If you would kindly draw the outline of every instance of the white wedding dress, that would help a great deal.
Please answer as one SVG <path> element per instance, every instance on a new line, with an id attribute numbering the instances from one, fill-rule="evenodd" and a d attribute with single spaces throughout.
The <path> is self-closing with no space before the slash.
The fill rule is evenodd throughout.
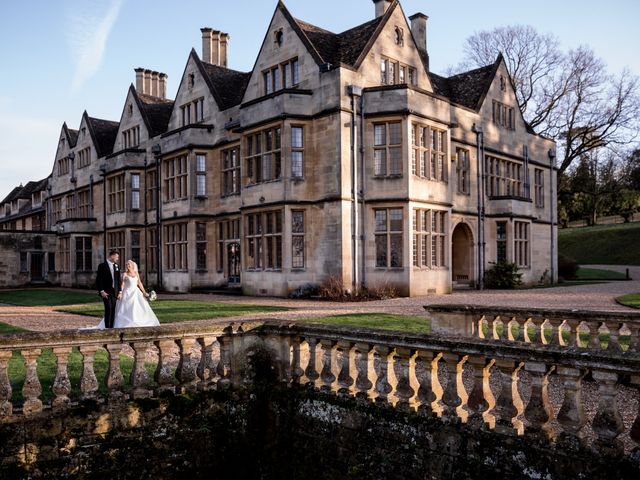
<path id="1" fill-rule="evenodd" d="M 124 278 L 124 285 L 121 299 L 117 301 L 115 315 L 114 328 L 130 328 L 159 326 L 160 324 L 156 316 L 138 286 L 138 278 L 127 275 Z M 104 318 L 97 328 L 100 329 L 105 329 Z"/>

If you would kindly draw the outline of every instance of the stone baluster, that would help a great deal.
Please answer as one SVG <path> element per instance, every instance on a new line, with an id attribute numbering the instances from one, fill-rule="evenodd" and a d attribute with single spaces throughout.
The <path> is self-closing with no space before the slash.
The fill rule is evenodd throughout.
<path id="1" fill-rule="evenodd" d="M 434 416 L 433 406 L 433 402 L 437 399 L 433 389 L 432 378 L 434 353 L 429 351 L 418 350 L 415 361 L 415 375 L 419 386 L 417 394 L 418 406 L 418 411 L 422 416 Z"/>
<path id="2" fill-rule="evenodd" d="M 413 353 L 410 348 L 396 347 L 393 359 L 393 365 L 394 371 L 397 381 L 397 386 L 395 391 L 395 395 L 399 399 L 395 407 L 402 411 L 410 411 L 410 399 L 414 396 L 415 392 L 410 383 L 410 361 Z"/>
<path id="3" fill-rule="evenodd" d="M 197 379 L 196 370 L 196 366 L 192 358 L 192 348 L 196 342 L 196 339 L 192 338 L 183 338 L 175 340 L 179 351 L 179 359 L 176 371 L 176 377 L 179 383 L 178 390 L 182 393 L 191 392 L 196 390 Z"/>
<path id="4" fill-rule="evenodd" d="M 506 324 L 507 330 L 507 336 L 508 340 L 513 341 L 518 341 L 522 335 L 519 322 L 515 316 Z"/>
<path id="5" fill-rule="evenodd" d="M 563 442 L 575 448 L 582 444 L 584 437 L 583 428 L 585 424 L 585 416 L 581 398 L 582 382 L 585 372 L 576 368 L 557 366 L 557 373 L 560 377 L 564 387 L 564 401 L 556 418 L 563 428 L 563 432 L 560 437 Z"/>
<path id="6" fill-rule="evenodd" d="M 68 358 L 72 350 L 72 347 L 58 347 L 53 348 L 53 352 L 56 357 L 56 374 L 52 388 L 54 395 L 52 402 L 52 406 L 54 409 L 67 407 L 70 403 L 69 395 L 71 391 L 71 384 L 68 373 Z"/>
<path id="7" fill-rule="evenodd" d="M 484 381 L 487 374 L 486 365 L 486 358 L 482 356 L 469 356 L 466 362 L 471 367 L 473 378 L 473 385 L 467 401 L 467 408 L 469 415 L 467 422 L 472 428 L 482 428 L 485 424 L 483 418 L 483 413 L 488 410 L 489 405 L 484 394 Z"/>
<path id="8" fill-rule="evenodd" d="M 213 382 L 214 375 L 212 365 L 211 367 L 213 347 L 216 341 L 216 337 L 200 337 L 196 340 L 200 346 L 200 351 L 201 353 L 199 362 L 196 371 L 198 378 L 197 387 L 198 391 L 206 391 L 210 389 Z"/>
<path id="9" fill-rule="evenodd" d="M 610 352 L 623 352 L 622 348 L 620 344 L 620 330 L 622 327 L 622 323 L 616 322 L 610 322 L 606 324 L 609 334 L 609 339 L 607 349 Z"/>
<path id="10" fill-rule="evenodd" d="M 151 347 L 151 344 L 147 342 L 135 342 L 130 344 L 134 351 L 134 360 L 131 375 L 131 384 L 132 388 L 131 395 L 133 399 L 142 398 L 148 398 L 151 394 L 150 390 L 148 389 L 149 377 L 145 367 L 145 363 L 147 358 L 147 353 Z"/>
<path id="11" fill-rule="evenodd" d="M 120 365 L 120 354 L 123 348 L 123 344 L 107 344 L 105 347 L 108 353 L 109 361 L 107 376 L 106 381 L 110 399 L 117 399 L 122 397 L 125 382 Z"/>
<path id="12" fill-rule="evenodd" d="M 634 324 L 630 322 L 627 326 L 630 332 L 630 339 L 628 352 L 636 352 L 634 353 L 640 352 L 640 325 Z"/>
<path id="13" fill-rule="evenodd" d="M 231 330 L 229 327 L 225 329 L 225 334 L 217 339 L 220 345 L 220 360 L 217 367 L 217 373 L 219 377 L 218 384 L 220 388 L 229 388 L 231 385 L 231 335 Z"/>
<path id="14" fill-rule="evenodd" d="M 158 350 L 158 363 L 154 375 L 154 379 L 157 385 L 156 392 L 160 394 L 167 392 L 174 392 L 175 390 L 173 373 L 169 363 L 176 343 L 172 340 L 159 340 L 154 342 L 154 343 Z"/>
<path id="15" fill-rule="evenodd" d="M 562 323 L 568 328 L 568 340 L 566 340 L 566 345 L 570 347 L 578 347 L 578 330 L 579 322 L 574 320 L 566 320 Z"/>
<path id="16" fill-rule="evenodd" d="M 320 376 L 320 379 L 322 383 L 321 390 L 327 392 L 331 391 L 332 385 L 336 378 L 332 371 L 332 362 L 334 341 L 325 339 L 320 340 L 322 355 L 322 368 Z"/>
<path id="17" fill-rule="evenodd" d="M 369 378 L 369 356 L 370 346 L 365 343 L 356 343 L 355 348 L 355 363 L 357 374 L 355 385 L 356 387 L 356 398 L 365 400 L 369 398 L 369 392 L 373 385 Z"/>
<path id="18" fill-rule="evenodd" d="M 588 348 L 599 350 L 601 349 L 600 332 L 601 322 L 589 322 L 588 325 L 590 332 L 590 337 L 588 345 Z"/>
<path id="19" fill-rule="evenodd" d="M 11 416 L 13 411 L 12 396 L 12 389 L 8 374 L 8 364 L 12 356 L 12 351 L 2 350 L 4 351 L 0 351 L 0 417 L 7 417 Z"/>
<path id="20" fill-rule="evenodd" d="M 304 374 L 307 380 L 307 385 L 314 387 L 319 377 L 319 374 L 317 370 L 317 345 L 318 343 L 316 338 L 307 338 L 308 352 L 308 363 L 304 371 Z"/>
<path id="21" fill-rule="evenodd" d="M 552 438 L 553 432 L 548 425 L 553 415 L 553 411 L 548 393 L 548 382 L 549 376 L 555 368 L 554 366 L 549 367 L 545 364 L 540 362 L 526 362 L 524 367 L 525 371 L 529 373 L 531 380 L 531 392 L 530 399 L 524 413 L 529 425 L 527 429 L 527 433 L 548 438 Z"/>
<path id="22" fill-rule="evenodd" d="M 528 318 L 524 323 L 523 327 L 524 331 L 524 341 L 528 343 L 541 343 L 541 330 L 539 326 L 534 322 L 532 318 Z"/>
<path id="23" fill-rule="evenodd" d="M 81 396 L 82 400 L 95 398 L 99 386 L 94 369 L 94 357 L 99 347 L 95 345 L 84 345 L 79 347 L 81 353 L 83 357 L 83 367 L 80 379 L 80 384 Z"/>
<path id="24" fill-rule="evenodd" d="M 444 406 L 443 417 L 449 420 L 460 421 L 456 410 L 462 403 L 461 396 L 458 391 L 458 376 L 461 372 L 461 360 L 458 354 L 443 352 L 442 356 L 442 360 L 446 367 L 446 371 L 444 375 L 446 379 L 446 384 L 442 398 L 442 402 Z M 440 371 L 440 367 L 443 363 L 438 363 L 438 371 Z"/>
<path id="25" fill-rule="evenodd" d="M 302 376 L 304 372 L 301 367 L 301 354 L 300 349 L 302 340 L 299 336 L 295 335 L 291 337 L 291 366 L 290 375 L 292 384 L 298 385 Z"/>
<path id="26" fill-rule="evenodd" d="M 42 392 L 41 385 L 37 373 L 37 361 L 41 353 L 41 349 L 33 349 L 27 350 L 21 352 L 24 359 L 26 368 L 25 377 L 25 381 L 22 390 L 24 400 L 23 413 L 27 416 L 42 412 L 42 402 L 39 398 Z"/>
<path id="27" fill-rule="evenodd" d="M 498 314 L 491 323 L 492 332 L 490 337 L 495 340 L 501 340 L 504 335 L 504 327 L 505 329 L 504 323 L 501 318 Z"/>
<path id="28" fill-rule="evenodd" d="M 515 405 L 514 388 L 514 378 L 517 374 L 520 368 L 520 364 L 512 360 L 497 358 L 495 361 L 495 365 L 499 372 L 500 386 L 500 390 L 496 399 L 496 404 L 493 412 L 496 418 L 495 426 L 495 430 L 500 433 L 507 434 L 516 434 L 517 430 L 514 427 L 513 420 L 518 413 Z"/>
<path id="29" fill-rule="evenodd" d="M 614 452 L 618 452 L 622 451 L 622 444 L 618 437 L 624 430 L 624 426 L 616 402 L 616 385 L 618 377 L 617 373 L 613 372 L 598 370 L 592 370 L 592 378 L 598 382 L 598 409 L 592 423 L 593 430 L 597 437 L 596 444 L 601 451 Z"/>
<path id="30" fill-rule="evenodd" d="M 342 340 L 337 343 L 337 355 L 338 375 L 337 379 L 339 388 L 338 393 L 341 395 L 349 395 L 354 381 L 350 373 L 350 354 L 352 346 L 352 342 Z"/>
<path id="31" fill-rule="evenodd" d="M 388 404 L 388 394 L 392 392 L 392 387 L 388 381 L 388 359 L 390 351 L 390 348 L 386 346 L 376 345 L 374 349 L 374 370 L 376 374 L 376 379 L 375 388 L 377 395 L 375 399 L 375 403 Z"/>

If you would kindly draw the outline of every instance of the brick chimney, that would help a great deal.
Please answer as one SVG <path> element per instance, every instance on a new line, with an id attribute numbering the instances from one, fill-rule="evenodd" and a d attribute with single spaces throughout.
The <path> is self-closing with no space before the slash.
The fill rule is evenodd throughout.
<path id="1" fill-rule="evenodd" d="M 202 60 L 207 63 L 224 67 L 227 67 L 228 63 L 228 44 L 230 37 L 227 33 L 222 32 L 207 27 L 201 28 L 202 36 Z"/>
<path id="2" fill-rule="evenodd" d="M 136 91 L 139 93 L 144 93 L 144 68 L 137 68 L 135 69 L 136 79 Z"/>
<path id="3" fill-rule="evenodd" d="M 155 97 L 160 97 L 160 95 L 159 72 L 155 71 L 151 71 L 151 84 L 152 86 L 151 95 Z"/>
<path id="4" fill-rule="evenodd" d="M 152 95 L 152 71 L 147 69 L 145 69 L 143 75 L 144 73 L 144 80 L 143 84 L 144 86 L 143 93 L 148 95 Z"/>
<path id="5" fill-rule="evenodd" d="M 428 64 L 427 36 L 427 22 L 429 17 L 422 13 L 417 13 L 409 17 L 409 19 L 411 22 L 411 30 L 414 38 L 419 49 L 425 53 Z"/>
<path id="6" fill-rule="evenodd" d="M 375 14 L 376 18 L 378 18 L 384 15 L 390 6 L 392 2 L 391 0 L 372 0 L 375 5 Z"/>
<path id="7" fill-rule="evenodd" d="M 167 74 L 163 73 L 159 73 L 159 88 L 158 97 L 164 99 L 166 99 L 167 82 L 168 76 Z"/>

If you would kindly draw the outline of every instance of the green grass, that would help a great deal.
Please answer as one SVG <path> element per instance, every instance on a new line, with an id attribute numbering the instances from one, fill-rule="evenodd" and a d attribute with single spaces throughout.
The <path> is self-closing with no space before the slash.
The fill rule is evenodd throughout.
<path id="1" fill-rule="evenodd" d="M 247 314 L 271 312 L 285 311 L 289 309 L 284 307 L 280 307 L 256 305 L 247 305 L 231 303 L 221 303 L 200 301 L 178 300 L 159 300 L 151 304 L 154 311 L 161 323 L 173 323 L 192 320 L 198 320 L 227 317 L 238 316 Z M 90 316 L 98 318 L 102 318 L 104 314 L 104 310 L 102 304 L 94 305 L 63 308 L 55 309 L 59 311 Z"/>
<path id="2" fill-rule="evenodd" d="M 97 294 L 88 292 L 59 290 L 41 289 L 24 289 L 22 290 L 4 291 L 0 293 L 0 303 L 10 304 L 20 306 L 54 306 L 73 305 L 91 303 L 98 303 L 100 300 Z"/>
<path id="3" fill-rule="evenodd" d="M 640 223 L 561 229 L 558 232 L 558 241 L 559 253 L 575 260 L 580 264 L 586 265 L 591 264 L 620 265 L 640 265 Z"/>
<path id="4" fill-rule="evenodd" d="M 43 349 L 42 353 L 38 360 L 37 370 L 42 389 L 41 400 L 45 401 L 49 400 L 54 396 L 51 390 L 56 374 L 56 357 L 51 349 Z M 12 398 L 15 405 L 23 402 L 22 390 L 25 376 L 25 368 L 24 361 L 19 352 L 14 352 L 13 356 L 9 363 L 8 369 L 9 377 L 13 391 Z M 83 366 L 83 356 L 75 346 L 69 357 L 68 372 L 72 387 L 70 395 L 71 398 L 78 398 L 81 393 L 79 382 Z M 99 393 L 106 393 L 107 389 L 105 380 L 108 368 L 108 355 L 106 350 L 102 349 L 95 353 L 94 362 L 94 371 L 99 384 Z M 133 366 L 133 358 L 125 355 L 120 355 L 120 365 L 125 381 L 125 388 L 130 387 L 130 376 Z M 145 366 L 151 380 L 156 368 L 156 363 L 147 363 Z"/>
<path id="5" fill-rule="evenodd" d="M 626 274 L 614 271 L 602 269 L 580 267 L 576 274 L 576 280 L 585 280 L 589 281 L 600 280 L 626 280 Z"/>
<path id="6" fill-rule="evenodd" d="M 633 308 L 640 309 L 640 293 L 636 294 L 629 294 L 618 297 L 615 299 L 617 303 L 621 304 L 621 305 Z"/>
<path id="7" fill-rule="evenodd" d="M 360 314 L 348 314 L 306 319 L 302 321 L 308 323 L 341 326 L 349 326 L 376 329 L 403 331 L 413 333 L 430 333 L 431 329 L 430 320 L 424 317 L 392 314 L 376 313 L 364 313 Z"/>
<path id="8" fill-rule="evenodd" d="M 4 334 L 17 333 L 28 331 L 25 329 L 11 325 L 3 323 L 0 323 L 0 334 Z"/>

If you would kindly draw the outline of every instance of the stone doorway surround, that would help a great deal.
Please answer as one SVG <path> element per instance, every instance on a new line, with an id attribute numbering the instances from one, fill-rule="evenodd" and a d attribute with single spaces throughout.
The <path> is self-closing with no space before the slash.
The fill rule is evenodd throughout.
<path id="1" fill-rule="evenodd" d="M 458 223 L 454 229 L 451 237 L 452 279 L 453 288 L 466 287 L 473 285 L 475 280 L 473 267 L 474 263 L 473 238 L 473 234 L 469 226 L 465 223 Z"/>

